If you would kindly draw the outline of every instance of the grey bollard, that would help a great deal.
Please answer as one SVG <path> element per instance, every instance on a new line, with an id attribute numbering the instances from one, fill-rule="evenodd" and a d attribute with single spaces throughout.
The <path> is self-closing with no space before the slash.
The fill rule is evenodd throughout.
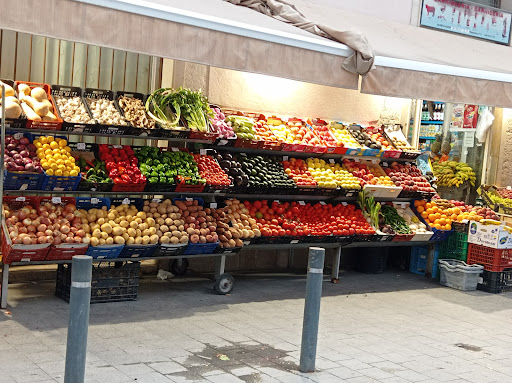
<path id="1" fill-rule="evenodd" d="M 79 255 L 72 258 L 72 264 L 71 285 L 69 307 L 69 317 L 66 354 L 65 375 L 64 383 L 84 383 L 88 331 L 91 290 L 92 268 L 92 257 L 83 255 Z"/>
<path id="2" fill-rule="evenodd" d="M 307 279 L 302 338 L 299 370 L 302 372 L 314 372 L 315 368 L 318 333 L 320 309 L 320 305 L 322 292 L 323 272 L 325 255 L 325 249 L 316 247 L 310 247 L 309 250 Z"/>

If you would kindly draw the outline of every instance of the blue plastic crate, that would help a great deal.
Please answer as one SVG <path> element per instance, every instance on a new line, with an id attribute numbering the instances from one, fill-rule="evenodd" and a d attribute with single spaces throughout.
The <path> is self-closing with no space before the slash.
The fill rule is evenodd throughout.
<path id="1" fill-rule="evenodd" d="M 125 246 L 123 245 L 102 245 L 98 246 L 89 246 L 88 251 L 87 249 L 86 255 L 90 256 L 95 259 L 111 259 L 118 258 L 122 251 Z"/>
<path id="2" fill-rule="evenodd" d="M 429 246 L 415 246 L 411 248 L 410 268 L 409 272 L 424 276 L 428 267 L 427 260 L 428 262 Z M 438 277 L 439 271 L 438 262 L 439 254 L 439 250 L 436 244 L 434 252 L 434 256 L 432 270 L 432 278 L 435 279 Z"/>
<path id="3" fill-rule="evenodd" d="M 80 174 L 77 176 L 48 176 L 45 171 L 44 175 L 44 179 L 42 185 L 41 190 L 52 191 L 73 191 L 77 190 L 79 184 L 82 178 Z"/>
<path id="4" fill-rule="evenodd" d="M 82 209 L 87 210 L 95 208 L 101 208 L 105 206 L 109 209 L 111 205 L 111 203 L 110 199 L 105 197 L 101 198 L 78 197 L 75 198 L 76 204 L 76 208 L 78 209 Z"/>
<path id="5" fill-rule="evenodd" d="M 141 198 L 135 198 L 125 197 L 123 198 L 112 198 L 110 199 L 111 203 L 112 206 L 116 206 L 116 207 L 123 204 L 127 204 L 135 206 L 137 210 L 142 211 L 142 210 L 144 206 L 144 200 Z"/>
<path id="6" fill-rule="evenodd" d="M 152 257 L 159 246 L 156 244 L 154 245 L 125 245 L 118 258 L 135 258 Z"/>
<path id="7" fill-rule="evenodd" d="M 190 242 L 188 246 L 185 250 L 183 254 L 186 255 L 205 254 L 209 254 L 213 253 L 218 246 L 219 242 L 214 242 L 216 243 L 207 243 L 203 244 L 199 243 L 194 244 Z"/>
<path id="8" fill-rule="evenodd" d="M 45 175 L 42 173 L 13 172 L 11 172 L 4 170 L 4 189 L 7 190 L 41 190 L 41 189 Z"/>

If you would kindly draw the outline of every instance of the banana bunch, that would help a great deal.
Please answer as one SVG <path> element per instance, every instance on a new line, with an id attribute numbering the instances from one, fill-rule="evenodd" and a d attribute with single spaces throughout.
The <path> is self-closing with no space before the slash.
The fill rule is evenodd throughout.
<path id="1" fill-rule="evenodd" d="M 481 222 L 480 223 L 484 225 L 501 225 L 502 223 L 503 222 L 491 219 L 483 219 L 479 221 Z"/>
<path id="2" fill-rule="evenodd" d="M 476 175 L 472 168 L 466 163 L 461 162 L 449 161 L 445 161 L 441 163 L 437 162 L 433 162 L 433 170 L 434 174 L 437 178 L 437 185 L 444 187 L 459 187 L 466 181 L 470 181 L 471 185 L 475 186 L 476 179 Z"/>

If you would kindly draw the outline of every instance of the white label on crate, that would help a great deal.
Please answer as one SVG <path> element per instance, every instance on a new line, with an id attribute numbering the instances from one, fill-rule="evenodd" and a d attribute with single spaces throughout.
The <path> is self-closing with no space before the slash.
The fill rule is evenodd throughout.
<path id="1" fill-rule="evenodd" d="M 243 241 L 243 245 L 246 246 L 250 244 L 250 241 Z"/>
<path id="2" fill-rule="evenodd" d="M 286 156 L 283 156 L 283 161 L 288 161 L 288 158 L 290 157 Z"/>
<path id="3" fill-rule="evenodd" d="M 19 197 L 18 198 L 17 196 L 16 201 L 21 201 L 22 202 L 26 200 L 26 198 L 22 196 Z"/>
<path id="4" fill-rule="evenodd" d="M 383 162 L 383 166 L 387 167 L 388 165 L 388 163 L 387 162 Z"/>
<path id="5" fill-rule="evenodd" d="M 117 149 L 121 149 L 124 147 L 121 145 L 113 145 L 113 148 Z"/>
<path id="6" fill-rule="evenodd" d="M 355 158 L 354 161 L 356 162 L 360 162 L 360 159 L 359 158 Z"/>
<path id="7" fill-rule="evenodd" d="M 334 164 L 335 162 L 335 160 L 331 158 L 330 160 L 329 158 L 329 163 Z"/>
<path id="8" fill-rule="evenodd" d="M 91 287 L 91 282 L 82 282 L 72 281 L 71 283 L 71 287 L 78 288 L 87 288 Z"/>
<path id="9" fill-rule="evenodd" d="M 21 191 L 27 190 L 28 188 L 28 184 L 24 184 L 18 189 Z"/>
<path id="10" fill-rule="evenodd" d="M 465 219 L 464 219 L 460 222 L 465 224 L 469 222 L 469 220 Z"/>
<path id="11" fill-rule="evenodd" d="M 304 206 L 305 204 L 305 202 L 304 201 L 300 201 L 298 202 L 300 206 L 301 205 Z"/>
<path id="12" fill-rule="evenodd" d="M 174 152 L 176 152 L 180 150 L 177 148 L 173 147 L 170 149 Z"/>
<path id="13" fill-rule="evenodd" d="M 276 202 L 278 204 L 280 204 L 280 201 L 278 200 L 273 201 Z"/>
<path id="14" fill-rule="evenodd" d="M 299 240 L 291 240 L 290 242 L 291 244 L 295 244 L 299 242 Z"/>
<path id="15" fill-rule="evenodd" d="M 153 197 L 152 202 L 159 203 L 161 202 L 161 199 L 155 198 L 154 199 Z"/>
<path id="16" fill-rule="evenodd" d="M 13 135 L 14 139 L 20 140 L 19 139 L 23 138 L 23 133 L 16 133 Z"/>
<path id="17" fill-rule="evenodd" d="M 184 199 L 187 201 L 193 201 L 193 198 L 190 198 L 188 197 Z"/>
<path id="18" fill-rule="evenodd" d="M 214 193 L 220 193 L 223 191 L 221 190 L 215 190 Z"/>
<path id="19" fill-rule="evenodd" d="M 206 149 L 200 149 L 200 155 L 206 155 L 207 153 Z"/>
<path id="20" fill-rule="evenodd" d="M 349 204 L 346 202 L 342 202 L 343 207 L 344 206 L 347 206 Z"/>
<path id="21" fill-rule="evenodd" d="M 326 202 L 322 201 L 318 202 L 322 205 L 326 205 Z"/>
<path id="22" fill-rule="evenodd" d="M 210 208 L 214 208 L 213 209 L 217 208 L 218 204 L 216 203 L 210 203 Z"/>
<path id="23" fill-rule="evenodd" d="M 93 204 L 94 205 L 99 203 L 100 201 L 98 198 L 92 197 L 90 201 L 92 205 Z"/>
<path id="24" fill-rule="evenodd" d="M 378 160 L 373 159 L 372 162 L 374 164 L 378 164 Z"/>
<path id="25" fill-rule="evenodd" d="M 511 186 L 507 186 L 506 189 L 508 190 L 512 190 L 512 187 Z"/>
<path id="26" fill-rule="evenodd" d="M 350 197 L 354 194 L 350 192 L 350 193 L 345 194 L 347 195 L 345 196 Z"/>
<path id="27" fill-rule="evenodd" d="M 77 144 L 77 150 L 85 150 L 86 148 L 86 144 L 82 142 L 78 143 Z"/>
<path id="28" fill-rule="evenodd" d="M 218 145 L 222 146 L 227 145 L 228 141 L 226 140 L 219 140 Z"/>
<path id="29" fill-rule="evenodd" d="M 60 204 L 62 202 L 61 197 L 52 197 L 52 203 L 55 204 Z"/>
<path id="30" fill-rule="evenodd" d="M 400 204 L 401 208 L 405 209 L 407 206 L 407 204 L 406 203 L 402 203 Z"/>
<path id="31" fill-rule="evenodd" d="M 246 153 L 240 153 L 241 156 L 246 157 L 247 157 Z"/>
<path id="32" fill-rule="evenodd" d="M 52 190 L 57 191 L 64 191 L 64 188 L 60 187 L 56 187 Z"/>
<path id="33" fill-rule="evenodd" d="M 29 262 L 32 260 L 29 258 L 23 258 L 22 257 L 21 262 Z"/>
<path id="34" fill-rule="evenodd" d="M 135 258 L 139 257 L 139 254 L 135 254 L 130 257 Z"/>
<path id="35" fill-rule="evenodd" d="M 129 205 L 130 203 L 130 199 L 128 198 L 126 198 L 122 200 L 122 204 L 124 204 Z"/>

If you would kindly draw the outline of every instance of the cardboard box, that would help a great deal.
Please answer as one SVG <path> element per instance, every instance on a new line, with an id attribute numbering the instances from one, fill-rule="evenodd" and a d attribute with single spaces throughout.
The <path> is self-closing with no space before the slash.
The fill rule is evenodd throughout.
<path id="1" fill-rule="evenodd" d="M 504 226 L 500 225 L 484 225 L 475 221 L 470 221 L 469 225 L 468 242 L 497 249 L 512 249 L 512 235 L 504 229 Z"/>

